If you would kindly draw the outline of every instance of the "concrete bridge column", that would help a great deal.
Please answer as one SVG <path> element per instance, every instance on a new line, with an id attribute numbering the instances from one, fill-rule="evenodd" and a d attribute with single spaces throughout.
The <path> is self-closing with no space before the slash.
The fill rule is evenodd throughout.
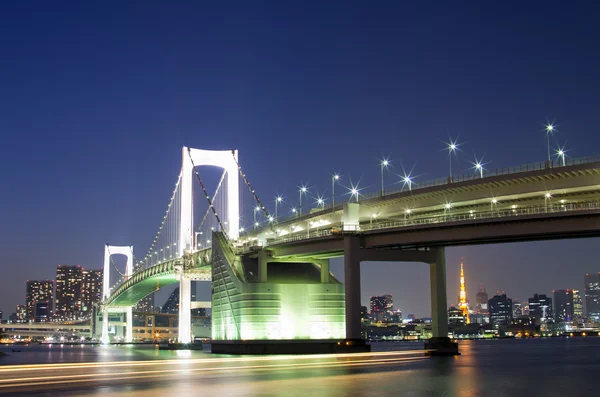
<path id="1" fill-rule="evenodd" d="M 181 274 L 180 282 L 179 311 L 178 338 L 178 342 L 185 344 L 191 343 L 191 279 L 185 277 Z"/>
<path id="2" fill-rule="evenodd" d="M 101 343 L 106 344 L 110 343 L 109 342 L 108 329 L 108 311 L 105 307 L 103 310 L 102 319 L 102 330 Z"/>
<path id="3" fill-rule="evenodd" d="M 321 273 L 320 271 L 321 279 L 321 283 L 329 283 L 330 281 L 330 276 L 329 271 L 330 273 L 330 266 L 329 261 L 330 260 L 327 259 L 323 260 L 319 260 L 318 263 L 321 267 Z"/>
<path id="4" fill-rule="evenodd" d="M 126 312 L 126 331 L 125 340 L 128 344 L 129 343 L 133 342 L 133 307 L 129 307 Z"/>
<path id="5" fill-rule="evenodd" d="M 267 271 L 269 258 L 266 251 L 264 249 L 258 252 L 258 276 L 259 282 L 264 283 L 266 283 L 268 279 Z"/>
<path id="6" fill-rule="evenodd" d="M 345 306 L 346 328 L 346 339 L 361 339 L 361 320 L 360 316 L 361 302 L 360 265 L 360 239 L 356 236 L 348 236 L 344 238 L 344 269 L 345 291 Z"/>
<path id="7" fill-rule="evenodd" d="M 435 248 L 435 262 L 430 262 L 430 286 L 432 317 L 432 327 L 433 337 L 447 337 L 448 331 L 448 325 L 446 279 L 445 248 Z"/>

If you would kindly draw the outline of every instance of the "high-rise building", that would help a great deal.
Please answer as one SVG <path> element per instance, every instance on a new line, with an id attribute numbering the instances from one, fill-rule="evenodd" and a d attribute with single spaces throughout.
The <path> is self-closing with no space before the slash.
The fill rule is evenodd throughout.
<path id="1" fill-rule="evenodd" d="M 136 311 L 146 313 L 153 313 L 154 311 L 154 293 L 151 293 L 151 294 L 145 297 L 139 301 L 136 307 Z"/>
<path id="2" fill-rule="evenodd" d="M 505 293 L 501 295 L 496 295 L 488 301 L 489 316 L 490 322 L 493 326 L 497 328 L 501 326 L 506 326 L 510 324 L 513 318 L 512 299 L 508 298 Z"/>
<path id="3" fill-rule="evenodd" d="M 487 314 L 488 312 L 488 304 L 489 298 L 488 293 L 487 293 L 483 284 L 480 284 L 479 290 L 476 295 L 476 313 L 481 314 Z"/>
<path id="4" fill-rule="evenodd" d="M 36 317 L 36 304 L 42 302 L 46 303 L 47 311 L 48 309 L 50 314 L 52 311 L 54 296 L 54 281 L 48 280 L 41 281 L 27 280 L 26 287 L 26 319 L 28 320 L 35 321 Z"/>
<path id="5" fill-rule="evenodd" d="M 26 305 L 17 305 L 16 308 L 16 321 L 19 322 L 25 322 L 27 318 L 27 309 Z"/>
<path id="6" fill-rule="evenodd" d="M 1 309 L 0 312 L 0 322 L 3 318 L 3 313 Z"/>
<path id="7" fill-rule="evenodd" d="M 373 321 L 386 321 L 393 313 L 393 302 L 392 295 L 384 295 L 382 296 L 375 296 L 370 298 L 371 317 Z"/>
<path id="8" fill-rule="evenodd" d="M 575 319 L 581 319 L 583 316 L 583 308 L 581 296 L 579 290 L 572 290 L 573 296 L 573 314 Z"/>
<path id="9" fill-rule="evenodd" d="M 585 285 L 585 294 L 586 308 L 587 316 L 595 320 L 600 320 L 600 273 L 595 274 L 586 274 L 584 279 Z"/>
<path id="10" fill-rule="evenodd" d="M 513 319 L 516 319 L 524 316 L 523 311 L 523 304 L 517 300 L 515 299 L 513 299 L 512 308 L 513 306 Z"/>
<path id="11" fill-rule="evenodd" d="M 552 311 L 552 299 L 548 297 L 544 294 L 534 294 L 533 297 L 528 299 L 529 303 L 529 316 L 535 320 L 536 324 L 544 323 L 553 318 Z"/>
<path id="12" fill-rule="evenodd" d="M 81 316 L 83 304 L 82 299 L 83 275 L 83 268 L 80 266 L 68 266 L 58 265 L 56 276 L 56 302 L 55 309 L 56 317 L 61 320 L 70 320 L 77 319 Z"/>
<path id="13" fill-rule="evenodd" d="M 448 310 L 448 324 L 458 326 L 463 325 L 466 323 L 466 319 L 464 315 L 460 309 L 453 306 L 451 306 Z"/>
<path id="14" fill-rule="evenodd" d="M 179 308 L 179 287 L 176 287 L 163 306 L 161 311 L 163 313 L 170 314 L 168 313 L 174 314 L 178 314 Z"/>
<path id="15" fill-rule="evenodd" d="M 563 290 L 553 290 L 554 311 L 554 315 L 556 323 L 562 323 L 569 322 L 573 321 L 574 315 L 574 309 L 573 294 L 572 290 L 567 289 Z"/>
<path id="16" fill-rule="evenodd" d="M 82 286 L 81 290 L 82 308 L 83 316 L 86 317 L 91 316 L 93 312 L 93 307 L 99 304 L 102 300 L 103 286 L 103 270 L 84 270 L 82 272 Z"/>
<path id="17" fill-rule="evenodd" d="M 51 311 L 49 310 L 50 306 L 50 301 L 41 301 L 35 303 L 35 307 L 34 311 L 35 315 L 34 321 L 37 322 L 46 322 L 50 320 L 51 315 Z"/>

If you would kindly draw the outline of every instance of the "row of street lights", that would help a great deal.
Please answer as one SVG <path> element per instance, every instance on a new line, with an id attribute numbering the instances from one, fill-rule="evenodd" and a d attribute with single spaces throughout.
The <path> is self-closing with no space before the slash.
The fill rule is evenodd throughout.
<path id="1" fill-rule="evenodd" d="M 458 140 L 450 138 L 448 142 L 444 142 L 446 146 L 444 150 L 447 150 L 449 163 L 449 176 L 448 181 L 452 183 L 452 171 L 453 155 L 456 156 L 458 151 L 460 150 Z M 381 159 L 379 164 L 381 179 L 381 196 L 385 196 L 385 188 L 384 171 L 389 169 L 391 162 L 388 157 Z M 301 216 L 303 207 L 302 201 L 304 196 L 308 194 L 308 187 L 305 185 L 301 185 L 298 190 L 299 194 L 299 208 L 292 207 L 291 211 L 294 215 Z M 412 174 L 412 170 L 408 173 L 403 169 L 403 175 L 396 174 L 400 177 L 400 182 L 411 192 L 415 177 Z M 556 129 L 553 123 L 547 123 L 545 126 L 547 140 L 548 156 L 548 161 L 551 166 L 552 163 L 550 144 L 550 137 Z M 483 178 L 484 169 L 483 156 L 480 160 L 475 155 L 475 161 L 471 162 L 473 171 L 479 174 L 479 178 Z M 335 188 L 341 177 L 338 173 L 334 173 L 331 177 L 332 193 L 331 201 L 333 209 L 335 206 Z M 276 222 L 278 218 L 279 207 L 283 202 L 283 197 L 279 195 L 275 197 L 275 217 L 269 217 L 269 222 Z M 559 147 L 555 152 L 556 156 L 560 159 L 563 166 L 566 166 L 566 151 L 564 147 Z M 358 203 L 359 193 L 358 185 L 353 185 L 347 190 L 351 201 L 354 197 Z M 326 205 L 323 197 L 317 196 L 316 204 L 322 208 Z M 255 214 L 261 210 L 258 206 L 254 210 L 254 225 L 256 229 L 259 225 Z"/>

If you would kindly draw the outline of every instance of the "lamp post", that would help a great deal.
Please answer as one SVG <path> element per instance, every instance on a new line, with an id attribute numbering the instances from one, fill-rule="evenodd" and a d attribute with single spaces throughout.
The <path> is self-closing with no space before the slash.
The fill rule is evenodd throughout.
<path id="1" fill-rule="evenodd" d="M 385 192 L 384 191 L 384 168 L 387 168 L 389 164 L 390 163 L 388 159 L 384 158 L 384 159 L 380 161 L 381 177 L 381 196 L 384 196 Z"/>
<path id="2" fill-rule="evenodd" d="M 302 198 L 303 194 L 306 194 L 307 192 L 308 191 L 306 186 L 302 185 L 299 190 L 299 214 L 301 217 L 302 213 Z"/>
<path id="3" fill-rule="evenodd" d="M 561 160 L 562 166 L 565 166 L 566 164 L 566 151 L 564 147 L 560 147 L 554 152 L 556 152 L 556 156 Z"/>
<path id="4" fill-rule="evenodd" d="M 275 221 L 278 222 L 278 204 L 282 202 L 282 198 L 281 196 L 277 196 L 275 200 Z"/>
<path id="5" fill-rule="evenodd" d="M 334 210 L 335 204 L 335 182 L 340 180 L 340 175 L 336 173 L 337 174 L 332 175 L 332 211 Z"/>
<path id="6" fill-rule="evenodd" d="M 456 154 L 459 144 L 458 146 L 457 140 L 452 141 L 452 139 L 449 140 L 451 141 L 447 143 L 447 147 L 449 159 L 449 182 L 452 182 L 452 153 Z"/>
<path id="7" fill-rule="evenodd" d="M 550 136 L 553 132 L 555 128 L 553 124 L 551 123 L 547 123 L 545 127 L 546 134 L 547 140 L 548 160 L 549 165 L 551 168 L 551 163 L 550 144 Z"/>
<path id="8" fill-rule="evenodd" d="M 257 215 L 256 215 L 259 210 L 260 212 L 260 207 L 258 206 L 257 205 L 254 209 L 254 228 L 256 229 L 258 225 L 257 219 Z"/>

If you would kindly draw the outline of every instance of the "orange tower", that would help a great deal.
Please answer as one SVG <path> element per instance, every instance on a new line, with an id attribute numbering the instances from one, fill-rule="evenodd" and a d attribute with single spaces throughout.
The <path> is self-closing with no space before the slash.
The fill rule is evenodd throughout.
<path id="1" fill-rule="evenodd" d="M 460 272 L 460 287 L 459 304 L 459 308 L 462 314 L 465 318 L 467 324 L 470 324 L 470 320 L 467 300 L 466 297 L 465 278 L 464 276 L 463 261 L 461 257 Z"/>

